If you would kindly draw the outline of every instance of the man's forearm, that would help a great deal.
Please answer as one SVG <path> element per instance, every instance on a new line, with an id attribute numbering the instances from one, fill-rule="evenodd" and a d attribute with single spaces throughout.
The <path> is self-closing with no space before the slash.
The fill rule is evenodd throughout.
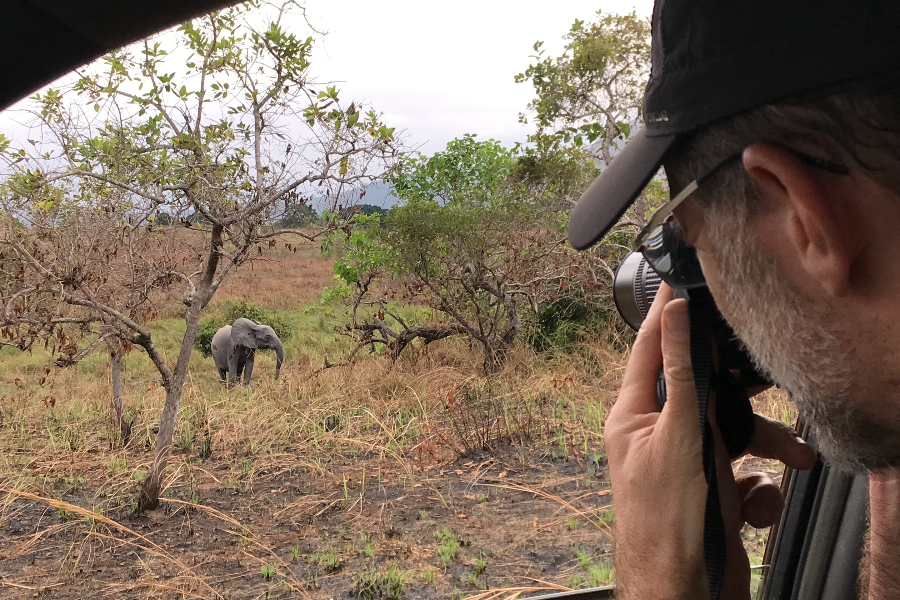
<path id="1" fill-rule="evenodd" d="M 892 600 L 900 598 L 900 470 L 892 469 L 870 475 L 870 496 L 869 527 L 861 565 L 860 592 L 860 600 Z"/>

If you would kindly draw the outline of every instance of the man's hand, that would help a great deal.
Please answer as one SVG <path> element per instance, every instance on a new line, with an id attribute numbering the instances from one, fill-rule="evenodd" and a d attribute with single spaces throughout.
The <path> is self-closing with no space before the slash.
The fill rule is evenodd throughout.
<path id="1" fill-rule="evenodd" d="M 616 577 L 621 596 L 630 600 L 659 599 L 695 599 L 709 597 L 703 557 L 703 538 L 706 485 L 702 464 L 698 404 L 691 365 L 687 301 L 673 300 L 670 288 L 663 286 L 640 330 L 627 367 L 617 403 L 611 411 L 604 430 L 616 516 Z M 744 521 L 761 528 L 777 521 L 784 501 L 771 478 L 756 475 L 736 483 L 725 448 L 716 430 L 720 497 L 728 541 L 726 574 L 722 599 L 749 597 L 749 563 L 739 535 Z M 759 416 L 750 452 L 783 461 L 795 468 L 809 468 L 815 460 L 815 453 L 787 427 Z M 660 368 L 664 369 L 667 392 L 666 406 L 659 413 L 656 386 Z"/>

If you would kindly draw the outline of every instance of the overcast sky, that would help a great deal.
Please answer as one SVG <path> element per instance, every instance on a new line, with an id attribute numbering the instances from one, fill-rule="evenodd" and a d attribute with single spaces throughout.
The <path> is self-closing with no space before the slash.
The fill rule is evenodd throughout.
<path id="1" fill-rule="evenodd" d="M 328 34 L 314 46 L 313 69 L 320 81 L 338 81 L 344 99 L 364 99 L 385 115 L 385 123 L 406 131 L 407 141 L 427 154 L 442 149 L 450 139 L 473 132 L 483 139 L 494 138 L 508 145 L 524 140 L 530 129 L 518 123 L 518 116 L 533 96 L 530 84 L 515 84 L 513 77 L 528 66 L 534 42 L 541 39 L 550 53 L 556 53 L 562 48 L 562 37 L 576 18 L 591 20 L 598 9 L 615 13 L 637 12 L 640 16 L 650 16 L 653 0 L 518 0 L 457 0 L 449 3 L 417 0 L 308 0 L 306 4 L 309 23 Z M 15 125 L 14 108 L 0 116 L 0 130 L 21 138 L 23 130 Z M 298 33 L 307 27 L 300 21 L 297 28 Z"/>
<path id="2" fill-rule="evenodd" d="M 443 148 L 447 141 L 470 132 L 508 144 L 524 140 L 530 129 L 518 123 L 518 116 L 533 96 L 530 84 L 516 84 L 513 78 L 530 64 L 534 41 L 543 40 L 548 51 L 559 52 L 563 37 L 575 19 L 591 20 L 599 8 L 605 12 L 650 15 L 653 0 L 519 0 L 458 0 L 446 3 L 417 0 L 345 1 L 309 0 L 306 7 L 311 24 L 328 32 L 313 57 L 313 67 L 325 77 L 341 80 L 341 87 L 349 96 L 368 100 L 378 110 L 384 112 L 388 124 L 406 130 L 409 142 L 428 154 Z"/>

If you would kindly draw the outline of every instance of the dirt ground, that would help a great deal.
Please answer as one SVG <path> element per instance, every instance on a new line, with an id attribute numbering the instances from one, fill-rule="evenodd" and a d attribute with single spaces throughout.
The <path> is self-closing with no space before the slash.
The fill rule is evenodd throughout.
<path id="1" fill-rule="evenodd" d="M 370 456 L 336 457 L 327 473 L 281 466 L 278 460 L 235 466 L 229 461 L 205 460 L 164 495 L 170 499 L 162 508 L 144 515 L 129 515 L 127 509 L 107 512 L 108 524 L 32 498 L 9 498 L 0 526 L 0 598 L 297 598 L 390 598 L 391 566 L 406 583 L 403 599 L 468 597 L 485 588 L 553 588 L 555 584 L 586 584 L 607 572 L 610 560 L 609 495 L 603 460 L 586 464 L 586 457 L 555 458 L 545 449 L 515 447 L 471 456 L 440 466 L 425 460 L 405 473 L 389 467 L 394 463 Z M 73 505 L 90 506 L 104 490 L 53 475 L 60 469 L 46 460 L 30 469 L 50 483 L 54 496 Z"/>
<path id="2" fill-rule="evenodd" d="M 481 380 L 479 357 L 464 343 L 448 341 L 432 348 L 415 349 L 389 373 L 375 356 L 352 368 L 321 371 L 322 352 L 298 353 L 286 365 L 280 382 L 269 381 L 262 365 L 250 391 L 224 393 L 211 366 L 198 359 L 185 393 L 162 508 L 146 514 L 134 513 L 137 485 L 152 459 L 154 435 L 164 399 L 151 371 L 126 370 L 126 403 L 133 414 L 136 437 L 123 449 L 109 422 L 109 386 L 105 364 L 54 373 L 44 389 L 42 362 L 8 355 L 0 386 L 0 599 L 45 598 L 72 600 L 83 598 L 245 600 L 270 598 L 506 600 L 559 590 L 612 583 L 612 511 L 601 432 L 604 416 L 617 391 L 625 358 L 588 339 L 582 352 L 549 360 L 519 349 L 493 384 Z M 233 276 L 216 297 L 217 302 L 248 298 L 268 308 L 288 309 L 317 300 L 333 273 L 314 244 L 289 248 L 281 242 L 261 259 Z M 783 396 L 766 394 L 757 401 L 756 410 L 791 424 L 795 416 Z M 743 540 L 752 560 L 759 563 L 767 532 L 747 529 Z M 765 461 L 743 461 L 740 471 L 768 470 L 778 480 L 779 470 Z"/>

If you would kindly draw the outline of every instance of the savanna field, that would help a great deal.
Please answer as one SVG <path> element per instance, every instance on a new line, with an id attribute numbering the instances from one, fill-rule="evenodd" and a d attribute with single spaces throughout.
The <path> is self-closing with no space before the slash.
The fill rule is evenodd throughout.
<path id="1" fill-rule="evenodd" d="M 104 57 L 27 99 L 24 132 L 0 135 L 0 599 L 399 599 L 507 600 L 614 583 L 615 521 L 602 431 L 625 369 L 631 334 L 614 309 L 611 279 L 654 209 L 668 199 L 668 183 L 656 177 L 605 239 L 586 252 L 576 252 L 566 237 L 573 204 L 641 123 L 641 100 L 650 64 L 650 18 L 600 12 L 563 30 L 541 27 L 542 40 L 521 47 L 521 72 L 491 72 L 489 79 L 528 86 L 532 100 L 509 113 L 522 144 L 476 136 L 468 122 L 440 151 L 418 152 L 429 133 L 395 107 L 371 105 L 338 90 L 341 72 L 318 74 L 322 36 L 297 2 L 247 2 L 199 18 Z M 242 317 L 272 326 L 263 339 L 285 356 L 278 381 L 273 350 L 258 351 L 251 385 L 227 390 L 207 352 L 216 331 Z M 434 66 L 443 100 L 450 80 L 465 82 L 467 118 L 472 98 L 494 100 L 495 93 Z M 756 410 L 792 424 L 797 415 L 779 392 L 756 399 Z M 403 76 L 368 43 L 365 55 L 398 82 L 428 83 L 422 73 Z M 745 530 L 751 561 L 760 566 L 767 531 Z M 493 28 L 478 63 L 504 45 Z M 737 461 L 736 469 L 779 471 L 764 461 Z"/>
<path id="2" fill-rule="evenodd" d="M 471 598 L 509 598 L 613 583 L 612 546 L 614 527 L 602 434 L 603 420 L 614 399 L 626 358 L 595 338 L 582 339 L 574 351 L 539 355 L 524 344 L 516 345 L 501 373 L 485 379 L 479 351 L 459 337 L 424 345 L 417 341 L 389 371 L 383 353 L 359 353 L 354 365 L 323 367 L 341 362 L 350 346 L 334 329 L 346 322 L 345 306 L 318 302 L 333 276 L 331 263 L 314 244 L 288 250 L 280 244 L 227 281 L 206 313 L 218 315 L 239 300 L 255 304 L 279 316 L 290 329 L 281 381 L 274 381 L 274 355 L 260 352 L 250 387 L 229 391 L 220 383 L 212 359 L 193 354 L 159 510 L 136 512 L 137 487 L 151 462 L 164 393 L 146 355 L 134 348 L 122 361 L 125 406 L 134 427 L 124 447 L 113 418 L 109 355 L 99 350 L 72 368 L 57 368 L 40 348 L 26 354 L 7 347 L 0 355 L 0 598 Z M 184 327 L 178 302 L 165 306 L 150 326 L 167 359 L 177 353 Z M 778 394 L 757 401 L 757 409 L 789 422 L 795 415 Z M 767 532 L 747 530 L 746 544 L 757 556 Z M 416 315 L 428 320 L 427 308 Z"/>

